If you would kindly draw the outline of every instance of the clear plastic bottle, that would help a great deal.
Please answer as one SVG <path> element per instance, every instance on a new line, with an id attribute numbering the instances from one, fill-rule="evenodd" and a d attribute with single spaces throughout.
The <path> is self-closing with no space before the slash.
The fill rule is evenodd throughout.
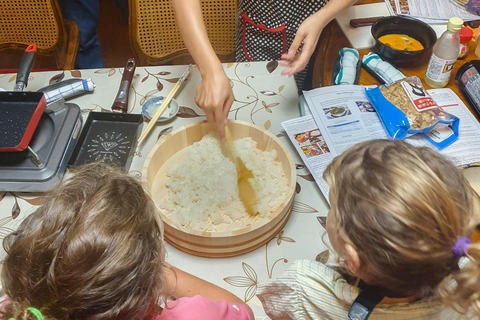
<path id="1" fill-rule="evenodd" d="M 432 56 L 431 56 L 424 80 L 427 85 L 433 88 L 438 88 L 445 87 L 449 81 L 451 73 L 459 53 L 459 47 L 460 41 L 459 36 L 459 32 L 463 24 L 463 20 L 456 17 L 454 17 L 449 19 L 447 26 L 447 30 L 443 33 L 434 46 Z"/>

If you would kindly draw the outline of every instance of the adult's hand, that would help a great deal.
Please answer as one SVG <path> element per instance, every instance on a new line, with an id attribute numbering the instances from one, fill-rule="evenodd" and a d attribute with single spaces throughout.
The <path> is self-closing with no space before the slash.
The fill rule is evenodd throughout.
<path id="1" fill-rule="evenodd" d="M 217 126 L 217 131 L 222 144 L 225 140 L 225 127 L 230 109 L 234 99 L 232 88 L 229 80 L 222 68 L 221 70 L 207 75 L 203 75 L 200 83 L 197 88 L 195 103 L 204 110 L 208 122 L 215 122 Z"/>
<path id="2" fill-rule="evenodd" d="M 316 47 L 318 40 L 323 29 L 335 16 L 355 3 L 358 0 L 330 0 L 324 7 L 303 21 L 297 31 L 294 39 L 287 53 L 282 55 L 281 58 L 280 64 L 287 67 L 287 68 L 281 72 L 290 76 L 305 68 Z"/>
<path id="3" fill-rule="evenodd" d="M 280 65 L 288 67 L 282 71 L 282 73 L 290 76 L 304 69 L 315 49 L 321 33 L 325 25 L 323 21 L 317 18 L 320 11 L 315 14 L 310 16 L 302 22 L 296 33 L 295 37 L 287 53 L 282 55 L 281 58 Z"/>

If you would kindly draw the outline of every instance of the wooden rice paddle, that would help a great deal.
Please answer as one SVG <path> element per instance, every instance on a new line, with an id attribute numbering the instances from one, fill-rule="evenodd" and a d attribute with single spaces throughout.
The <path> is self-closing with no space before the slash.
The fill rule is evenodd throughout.
<path id="1" fill-rule="evenodd" d="M 255 208 L 257 201 L 255 190 L 248 179 L 253 178 L 253 173 L 246 167 L 244 161 L 239 157 L 234 158 L 232 151 L 232 139 L 228 124 L 228 122 L 225 128 L 226 136 L 225 142 L 223 143 L 221 147 L 223 155 L 228 158 L 236 165 L 237 173 L 237 182 L 239 190 L 239 197 L 247 211 L 249 215 L 254 216 L 258 214 Z"/>
<path id="2" fill-rule="evenodd" d="M 182 75 L 177 82 L 163 102 L 154 115 L 151 119 L 146 128 L 142 133 L 139 139 L 138 140 L 138 144 L 139 144 L 143 141 L 155 124 L 156 124 L 157 120 L 164 111 L 168 106 L 181 85 L 185 80 L 193 67 L 192 65 L 189 65 L 187 69 Z"/>

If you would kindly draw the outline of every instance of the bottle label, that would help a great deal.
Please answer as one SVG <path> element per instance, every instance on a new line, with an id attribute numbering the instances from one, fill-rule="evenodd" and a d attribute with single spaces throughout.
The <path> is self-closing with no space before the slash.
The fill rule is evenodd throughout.
<path id="1" fill-rule="evenodd" d="M 426 76 L 433 81 L 438 82 L 444 82 L 450 79 L 451 72 L 457 59 L 450 60 L 446 60 L 440 58 L 434 54 L 432 54 L 429 64 L 427 69 Z"/>
<path id="2" fill-rule="evenodd" d="M 463 58 L 468 52 L 468 47 L 467 43 L 464 43 L 460 44 L 460 49 L 458 58 Z"/>

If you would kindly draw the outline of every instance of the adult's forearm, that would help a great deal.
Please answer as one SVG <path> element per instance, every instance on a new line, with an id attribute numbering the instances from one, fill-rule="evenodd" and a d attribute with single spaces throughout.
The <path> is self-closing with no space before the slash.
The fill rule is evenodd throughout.
<path id="1" fill-rule="evenodd" d="M 223 70 L 221 64 L 212 47 L 207 34 L 203 19 L 200 0 L 172 0 L 172 5 L 178 27 L 186 46 L 196 63 L 202 75 L 202 77 L 210 73 Z"/>
<path id="2" fill-rule="evenodd" d="M 315 13 L 318 19 L 319 19 L 323 22 L 323 26 L 327 24 L 336 17 L 339 13 L 348 8 L 358 1 L 359 0 L 330 0 L 325 6 Z"/>

